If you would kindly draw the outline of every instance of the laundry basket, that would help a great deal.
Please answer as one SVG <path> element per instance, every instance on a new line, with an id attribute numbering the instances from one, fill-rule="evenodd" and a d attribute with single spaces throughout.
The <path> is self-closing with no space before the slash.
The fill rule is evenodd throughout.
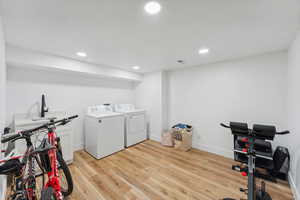
<path id="1" fill-rule="evenodd" d="M 180 150 L 185 151 L 189 151 L 192 147 L 192 130 L 193 130 L 192 126 L 184 124 L 178 124 L 172 127 L 172 133 L 174 140 L 174 148 Z"/>
<path id="2" fill-rule="evenodd" d="M 174 146 L 174 139 L 172 133 L 172 131 L 170 130 L 167 130 L 163 131 L 161 139 L 161 143 L 163 146 L 167 146 L 172 147 Z"/>

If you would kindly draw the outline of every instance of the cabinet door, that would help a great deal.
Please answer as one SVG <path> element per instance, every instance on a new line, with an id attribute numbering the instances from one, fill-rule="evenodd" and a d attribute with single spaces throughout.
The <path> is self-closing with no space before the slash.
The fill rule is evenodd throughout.
<path id="1" fill-rule="evenodd" d="M 98 127 L 99 125 L 99 132 L 96 134 L 99 134 L 98 140 L 99 144 L 98 149 L 99 154 L 103 157 L 110 155 L 123 149 L 124 149 L 124 119 L 123 115 L 118 117 L 106 118 L 99 120 Z"/>
<path id="2" fill-rule="evenodd" d="M 73 161 L 73 137 L 72 128 L 67 126 L 68 127 L 65 127 L 57 128 L 56 132 L 58 137 L 60 137 L 61 144 L 63 156 L 64 160 L 69 163 Z"/>

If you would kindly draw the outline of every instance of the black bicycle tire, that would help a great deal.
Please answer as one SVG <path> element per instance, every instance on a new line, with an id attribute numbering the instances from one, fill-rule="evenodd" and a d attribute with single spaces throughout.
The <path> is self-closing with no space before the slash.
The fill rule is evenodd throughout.
<path id="1" fill-rule="evenodd" d="M 41 199 L 39 200 L 56 200 L 56 196 L 54 191 L 52 187 L 47 187 L 49 188 L 44 188 L 41 193 Z"/>
<path id="2" fill-rule="evenodd" d="M 73 191 L 73 181 L 71 173 L 68 167 L 68 166 L 64 160 L 62 156 L 58 151 L 57 154 L 57 158 L 59 165 L 59 170 L 60 168 L 63 172 L 66 178 L 67 183 L 68 187 L 66 190 L 65 188 L 61 190 L 62 193 L 65 197 L 70 195 Z"/>
<path id="3" fill-rule="evenodd" d="M 272 200 L 271 196 L 265 191 L 258 190 L 256 195 L 256 199 L 259 200 Z"/>

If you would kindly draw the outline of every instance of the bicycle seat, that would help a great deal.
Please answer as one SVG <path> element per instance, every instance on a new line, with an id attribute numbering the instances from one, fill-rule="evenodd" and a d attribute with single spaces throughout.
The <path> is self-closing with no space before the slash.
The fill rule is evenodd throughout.
<path id="1" fill-rule="evenodd" d="M 18 160 L 20 159 L 11 159 L 13 160 L 9 160 L 2 165 L 0 167 L 0 175 L 7 175 L 15 173 L 17 173 L 22 169 L 22 165 L 20 161 Z"/>

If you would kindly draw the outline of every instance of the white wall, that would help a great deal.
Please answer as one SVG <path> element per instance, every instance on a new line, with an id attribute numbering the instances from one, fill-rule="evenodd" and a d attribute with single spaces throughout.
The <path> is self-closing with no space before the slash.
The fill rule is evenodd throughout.
<path id="1" fill-rule="evenodd" d="M 165 72 L 156 72 L 154 73 L 146 74 L 143 79 L 143 81 L 135 86 L 135 103 L 138 108 L 147 109 L 148 125 L 148 133 L 151 139 L 155 140 L 160 141 L 162 131 L 166 128 L 167 120 L 166 116 L 167 114 L 165 111 L 166 107 L 165 94 L 166 94 L 165 85 L 166 81 L 165 80 L 166 76 Z"/>
<path id="2" fill-rule="evenodd" d="M 55 72 L 50 72 L 10 67 L 8 67 L 7 98 L 7 115 L 6 120 L 7 124 L 11 123 L 14 113 L 38 112 L 40 109 L 41 96 L 44 92 L 46 95 L 46 103 L 50 110 L 55 111 L 65 110 L 72 114 L 79 114 L 81 118 L 74 121 L 75 135 L 74 145 L 76 149 L 81 149 L 84 142 L 83 137 L 83 122 L 84 116 L 87 106 L 91 105 L 107 103 L 134 103 L 134 95 L 133 84 L 134 83 L 109 79 L 97 79 L 89 77 L 72 75 Z"/>
<path id="3" fill-rule="evenodd" d="M 288 98 L 287 102 L 288 108 L 287 107 L 288 113 L 288 126 L 291 132 L 291 133 L 286 139 L 286 144 L 289 146 L 291 155 L 291 182 L 297 189 L 297 198 L 300 199 L 300 122 L 300 64 L 300 31 L 296 39 L 289 50 L 288 59 Z"/>
<path id="4" fill-rule="evenodd" d="M 3 30 L 1 18 L 1 14 L 0 16 L 0 134 L 3 131 L 5 122 L 5 109 L 6 91 L 5 93 L 6 87 L 6 73 L 5 54 L 5 44 Z M 5 186 L 3 177 L 0 177 L 0 199 L 4 199 L 4 190 Z M 0 150 L 1 148 L 1 143 L 0 145 Z"/>
<path id="5" fill-rule="evenodd" d="M 6 72 L 5 55 L 5 45 L 4 37 L 1 20 L 1 15 L 0 17 L 0 133 L 3 130 L 5 122 L 5 102 L 6 80 Z"/>
<path id="6" fill-rule="evenodd" d="M 278 129 L 285 128 L 285 108 L 286 86 L 287 52 L 280 52 L 254 57 L 245 58 L 237 60 L 225 62 L 169 72 L 169 126 L 179 122 L 187 123 L 194 126 L 193 146 L 204 150 L 230 157 L 232 157 L 232 137 L 229 132 L 219 126 L 220 122 L 239 121 L 253 123 L 273 124 L 278 125 Z M 277 137 L 277 142 L 282 138 Z"/>

